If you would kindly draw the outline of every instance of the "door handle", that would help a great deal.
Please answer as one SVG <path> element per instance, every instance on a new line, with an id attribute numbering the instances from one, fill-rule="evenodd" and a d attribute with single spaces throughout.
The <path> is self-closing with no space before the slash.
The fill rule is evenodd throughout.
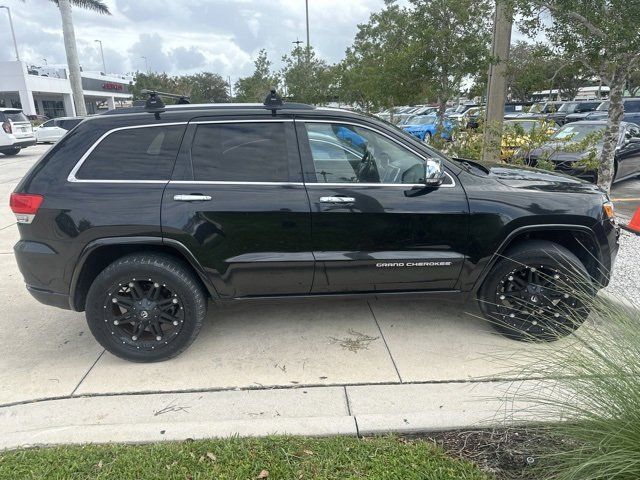
<path id="1" fill-rule="evenodd" d="M 208 195 L 196 194 L 177 194 L 179 195 L 174 195 L 173 199 L 176 201 L 190 202 L 197 201 L 209 201 L 213 198 L 212 197 Z"/>
<path id="2" fill-rule="evenodd" d="M 355 202 L 355 198 L 351 197 L 333 196 L 328 196 L 326 197 L 320 197 L 320 202 L 323 203 L 353 203 Z"/>

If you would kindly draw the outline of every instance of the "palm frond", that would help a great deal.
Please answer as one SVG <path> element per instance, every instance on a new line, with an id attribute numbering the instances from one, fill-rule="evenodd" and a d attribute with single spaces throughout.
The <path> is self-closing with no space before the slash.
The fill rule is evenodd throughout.
<path id="1" fill-rule="evenodd" d="M 70 0 L 71 4 L 77 7 L 103 14 L 112 15 L 107 5 L 101 0 Z M 57 5 L 58 5 L 58 0 L 51 0 Z"/>

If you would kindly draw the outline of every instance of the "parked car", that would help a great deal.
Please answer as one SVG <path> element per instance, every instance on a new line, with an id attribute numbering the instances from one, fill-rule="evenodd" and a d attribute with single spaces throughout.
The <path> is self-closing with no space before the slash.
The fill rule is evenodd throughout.
<path id="1" fill-rule="evenodd" d="M 447 119 L 442 120 L 436 115 L 418 115 L 411 118 L 408 124 L 402 126 L 404 131 L 425 142 L 430 143 L 438 128 L 440 125 L 442 138 L 450 139 L 453 126 L 452 122 Z"/>
<path id="2" fill-rule="evenodd" d="M 554 121 L 561 126 L 565 123 L 567 115 L 575 113 L 592 112 L 601 104 L 601 101 L 572 101 L 563 103 L 557 111 L 557 112 L 547 116 L 548 119 Z"/>
<path id="3" fill-rule="evenodd" d="M 618 247 L 618 230 L 608 196 L 595 186 L 567 176 L 504 164 L 492 166 L 449 159 L 419 140 L 382 121 L 350 112 L 279 102 L 274 93 L 264 105 L 157 105 L 118 110 L 86 119 L 66 135 L 38 161 L 17 186 L 9 201 L 21 236 L 13 250 L 30 294 L 44 304 L 85 312 L 90 331 L 109 352 L 129 360 L 143 362 L 166 360 L 181 353 L 194 341 L 205 319 L 208 301 L 231 302 L 243 299 L 348 296 L 449 295 L 463 300 L 474 297 L 494 328 L 511 338 L 550 340 L 569 333 L 581 323 L 566 313 L 581 306 L 577 295 L 555 296 L 557 286 L 593 285 L 595 291 L 607 285 Z"/>
<path id="4" fill-rule="evenodd" d="M 22 149 L 36 144 L 36 141 L 31 123 L 20 109 L 10 108 L 0 108 L 0 152 L 7 156 L 18 154 Z"/>
<path id="5" fill-rule="evenodd" d="M 640 98 L 631 97 L 623 99 L 623 109 L 624 107 L 623 121 L 640 124 Z M 607 104 L 606 110 L 595 112 L 588 118 L 591 120 L 605 120 L 608 116 L 608 112 L 609 104 Z"/>
<path id="6" fill-rule="evenodd" d="M 591 134 L 599 132 L 603 133 L 608 122 L 600 120 L 598 121 L 587 121 L 573 122 L 562 126 L 551 139 L 549 143 L 537 149 L 531 151 L 527 156 L 526 160 L 528 164 L 535 166 L 540 158 L 552 161 L 557 171 L 587 180 L 597 184 L 597 171 L 579 165 L 579 161 L 585 158 L 586 152 L 576 152 L 563 150 L 563 143 L 579 142 Z M 615 155 L 614 183 L 620 181 L 640 175 L 640 129 L 638 125 L 622 121 L 620 128 L 620 134 Z M 602 150 L 603 139 L 597 147 L 598 151 Z"/>
<path id="7" fill-rule="evenodd" d="M 61 139 L 66 133 L 80 123 L 85 118 L 81 117 L 61 117 L 53 119 L 47 121 L 35 129 L 35 135 L 38 143 L 54 143 Z"/>
<path id="8" fill-rule="evenodd" d="M 453 112 L 448 114 L 448 118 L 457 123 L 461 123 L 465 112 L 471 108 L 478 107 L 478 105 L 474 103 L 467 103 L 465 104 L 461 104 L 457 106 Z"/>
<path id="9" fill-rule="evenodd" d="M 565 119 L 565 123 L 569 123 L 578 121 L 591 120 L 597 120 L 607 118 L 610 101 L 602 101 L 595 111 L 590 111 L 578 113 L 574 113 L 566 115 Z"/>
<path id="10" fill-rule="evenodd" d="M 501 143 L 501 155 L 502 159 L 507 159 L 512 157 L 523 147 L 527 146 L 531 141 L 531 136 L 536 130 L 541 131 L 549 135 L 553 134 L 557 129 L 554 122 L 549 122 L 544 120 L 533 118 L 515 119 L 505 120 L 504 125 L 504 131 Z"/>
<path id="11" fill-rule="evenodd" d="M 556 112 L 564 102 L 558 101 L 550 101 L 546 102 L 541 102 L 533 105 L 526 111 L 513 111 L 509 112 L 505 111 L 505 119 L 530 118 L 535 118 L 545 120 L 549 119 L 549 116 Z"/>

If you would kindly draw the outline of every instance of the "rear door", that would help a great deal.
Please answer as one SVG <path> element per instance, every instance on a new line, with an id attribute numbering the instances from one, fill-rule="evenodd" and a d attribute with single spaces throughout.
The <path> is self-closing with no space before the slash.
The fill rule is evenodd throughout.
<path id="1" fill-rule="evenodd" d="M 310 292 L 315 262 L 311 250 L 311 229 L 310 206 L 303 182 L 297 143 L 292 119 L 280 117 L 276 119 L 246 118 L 224 120 L 205 118 L 195 119 L 189 124 L 173 177 L 164 193 L 162 209 L 162 226 L 165 239 L 179 241 L 193 253 L 203 267 L 221 298 L 305 294 Z"/>
<path id="2" fill-rule="evenodd" d="M 317 262 L 313 293 L 342 293 L 351 292 L 444 290 L 453 289 L 459 277 L 465 256 L 468 224 L 468 203 L 464 191 L 452 173 L 447 173 L 445 184 L 438 188 L 426 188 L 418 183 L 424 175 L 424 157 L 392 135 L 372 127 L 338 120 L 330 121 L 308 119 L 296 121 L 306 181 L 312 212 L 313 250 Z"/>

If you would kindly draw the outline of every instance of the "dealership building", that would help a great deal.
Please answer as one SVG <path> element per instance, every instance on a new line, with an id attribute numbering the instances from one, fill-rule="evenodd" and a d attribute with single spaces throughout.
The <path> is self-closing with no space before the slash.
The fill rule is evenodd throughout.
<path id="1" fill-rule="evenodd" d="M 67 68 L 61 67 L 36 67 L 21 61 L 2 61 L 0 65 L 0 107 L 11 107 L 20 108 L 28 115 L 43 115 L 50 118 L 75 115 L 75 111 Z M 132 97 L 130 90 L 130 83 L 132 79 L 128 77 L 96 72 L 82 72 L 82 84 L 87 113 L 94 114 L 107 109 L 113 109 L 120 106 L 129 105 Z"/>

